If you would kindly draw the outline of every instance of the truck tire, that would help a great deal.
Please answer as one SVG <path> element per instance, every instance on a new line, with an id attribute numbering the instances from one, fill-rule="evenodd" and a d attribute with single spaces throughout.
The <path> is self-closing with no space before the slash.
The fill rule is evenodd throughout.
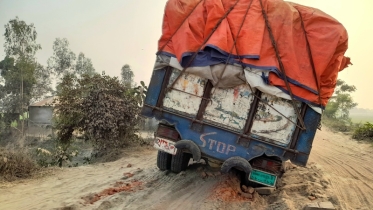
<path id="1" fill-rule="evenodd" d="M 191 157 L 191 155 L 187 153 L 185 153 L 180 150 L 178 150 L 176 154 L 172 156 L 171 165 L 171 171 L 175 173 L 178 173 L 182 171 L 186 170 L 187 167 L 190 159 Z"/>
<path id="2" fill-rule="evenodd" d="M 161 171 L 168 170 L 170 169 L 171 165 L 172 155 L 168 153 L 162 151 L 158 151 L 157 160 L 157 166 Z"/>

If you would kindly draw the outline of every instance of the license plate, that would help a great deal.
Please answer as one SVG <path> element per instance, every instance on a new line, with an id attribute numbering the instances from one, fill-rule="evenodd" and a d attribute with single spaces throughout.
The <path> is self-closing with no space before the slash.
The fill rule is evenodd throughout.
<path id="1" fill-rule="evenodd" d="M 275 187 L 276 182 L 277 178 L 277 176 L 266 172 L 254 169 L 253 169 L 250 174 L 249 179 L 250 181 L 265 185 L 271 187 Z"/>
<path id="2" fill-rule="evenodd" d="M 159 150 L 166 152 L 170 154 L 175 155 L 177 151 L 177 148 L 175 146 L 175 142 L 173 142 L 173 141 L 158 137 L 156 137 L 154 141 L 154 147 Z"/>

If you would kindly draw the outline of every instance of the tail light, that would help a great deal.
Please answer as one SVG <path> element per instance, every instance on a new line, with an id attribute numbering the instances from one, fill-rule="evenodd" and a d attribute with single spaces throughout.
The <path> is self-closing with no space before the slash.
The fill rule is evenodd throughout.
<path id="1" fill-rule="evenodd" d="M 171 140 L 178 140 L 179 138 L 179 134 L 174 127 L 168 126 L 163 124 L 159 124 L 158 127 L 156 134 L 156 136 L 161 137 L 167 138 Z"/>
<path id="2" fill-rule="evenodd" d="M 265 171 L 277 174 L 280 173 L 281 173 L 282 167 L 282 163 L 281 161 L 277 161 L 269 158 L 264 157 L 260 157 L 253 160 L 252 163 L 253 168 L 257 168 L 262 170 Z"/>

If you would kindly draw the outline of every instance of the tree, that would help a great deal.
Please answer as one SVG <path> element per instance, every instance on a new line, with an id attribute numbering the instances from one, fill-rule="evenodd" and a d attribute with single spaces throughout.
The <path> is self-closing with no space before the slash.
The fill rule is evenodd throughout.
<path id="1" fill-rule="evenodd" d="M 31 97 L 31 93 L 34 82 L 35 84 L 34 72 L 36 67 L 35 56 L 36 52 L 41 49 L 40 45 L 36 43 L 37 33 L 33 24 L 27 24 L 17 17 L 9 21 L 5 26 L 5 31 L 4 35 L 5 39 L 4 48 L 7 57 L 1 62 L 1 74 L 5 81 L 2 88 L 5 93 L 1 99 L 6 112 L 11 113 L 19 113 L 23 115 L 24 110 L 29 104 Z M 22 135 L 24 132 L 24 122 L 22 119 Z"/>
<path id="2" fill-rule="evenodd" d="M 33 85 L 31 94 L 32 98 L 32 101 L 36 102 L 37 101 L 43 98 L 48 95 L 51 95 L 53 91 L 52 87 L 51 86 L 51 72 L 46 69 L 45 67 L 38 63 L 37 62 L 36 67 L 34 73 L 35 81 L 34 85 Z"/>
<path id="3" fill-rule="evenodd" d="M 84 54 L 81 52 L 80 54 L 79 52 L 78 58 L 75 65 L 75 72 L 79 75 L 87 74 L 92 76 L 95 72 L 95 70 L 93 66 L 92 62 L 90 58 L 86 58 Z"/>
<path id="4" fill-rule="evenodd" d="M 5 81 L 3 88 L 5 94 L 3 97 L 4 106 L 7 113 L 22 113 L 22 110 L 26 109 L 29 104 L 32 97 L 32 88 L 35 83 L 34 70 L 35 72 L 35 63 L 22 59 L 18 59 L 18 61 L 16 64 L 14 58 L 7 57 L 2 61 L 0 63 L 1 75 Z"/>
<path id="5" fill-rule="evenodd" d="M 134 74 L 129 65 L 127 64 L 126 64 L 122 67 L 121 72 L 121 80 L 122 84 L 126 86 L 127 87 L 131 87 L 133 86 L 133 82 Z"/>
<path id="6" fill-rule="evenodd" d="M 69 48 L 69 43 L 67 39 L 65 38 L 59 39 L 61 38 L 58 38 L 54 41 L 53 46 L 53 56 L 49 58 L 47 62 L 48 64 L 48 69 L 50 70 L 58 76 L 56 77 L 60 77 L 63 75 L 67 73 L 73 73 L 76 56 Z"/>
<path id="7" fill-rule="evenodd" d="M 130 95 L 131 93 L 138 102 L 139 106 L 142 107 L 148 90 L 148 88 L 143 81 L 140 81 L 140 85 L 132 89 L 131 88 Z"/>
<path id="8" fill-rule="evenodd" d="M 84 133 L 94 141 L 96 151 L 119 148 L 127 141 L 133 137 L 136 130 L 135 126 L 139 118 L 135 117 L 138 113 L 140 109 L 133 95 L 128 94 L 127 87 L 120 83 L 117 78 L 112 78 L 108 76 L 96 74 L 92 76 L 84 73 L 80 79 L 76 75 L 67 73 L 62 79 L 57 97 L 58 101 L 55 105 L 55 125 L 58 131 L 57 133 L 58 141 L 62 144 L 65 152 L 73 139 L 73 131 L 78 130 Z"/>
<path id="9" fill-rule="evenodd" d="M 4 115 L 2 119 L 7 127 L 11 125 L 15 120 L 20 121 L 21 128 L 19 129 L 16 127 L 20 124 L 16 123 L 11 127 L 15 128 L 23 134 L 24 134 L 24 112 L 26 111 L 32 97 L 32 90 L 35 83 L 34 71 L 35 69 L 35 63 L 21 57 L 19 58 L 16 64 L 14 58 L 7 57 L 2 61 L 0 63 L 1 75 L 4 79 L 4 84 L 1 88 L 2 95 L 1 93 L 0 98 Z"/>
<path id="10" fill-rule="evenodd" d="M 4 33 L 5 41 L 4 46 L 5 52 L 7 56 L 15 58 L 16 62 L 20 59 L 34 59 L 35 53 L 42 48 L 40 45 L 36 43 L 37 33 L 35 28 L 33 24 L 27 25 L 24 21 L 20 21 L 18 17 L 9 21 L 5 26 L 5 35 Z"/>
<path id="11" fill-rule="evenodd" d="M 1 101 L 1 100 L 5 95 L 6 93 L 4 89 L 4 85 L 5 81 L 3 77 L 2 76 L 1 71 L 2 71 L 0 66 L 0 103 Z M 2 113 L 1 107 L 2 109 L 1 103 L 0 104 L 0 113 Z"/>
<path id="12" fill-rule="evenodd" d="M 126 87 L 119 83 L 119 81 L 115 78 L 111 78 L 107 76 L 101 77 L 97 74 L 93 79 L 96 81 L 91 88 L 87 97 L 85 97 L 82 103 L 83 112 L 87 114 L 83 117 L 84 123 L 82 126 L 83 130 L 87 132 L 94 140 L 99 150 L 113 149 L 114 148 L 121 147 L 129 140 L 133 137 L 136 130 L 136 126 L 139 120 L 137 116 L 139 113 L 139 107 L 134 99 L 133 95 L 127 94 Z"/>
<path id="13" fill-rule="evenodd" d="M 4 81 L 4 85 L 0 85 L 0 97 L 3 101 L 6 106 L 4 107 L 6 112 L 13 113 L 20 113 L 21 100 L 20 95 L 22 91 L 23 94 L 23 103 L 24 109 L 27 109 L 27 106 L 33 101 L 37 101 L 52 92 L 51 84 L 50 75 L 48 71 L 40 64 L 36 63 L 23 63 L 23 59 L 15 65 L 14 58 L 7 57 L 2 61 L 0 61 L 1 76 Z M 19 86 L 23 86 L 23 91 L 20 90 Z M 20 106 L 16 106 L 17 103 Z M 22 81 L 21 76 L 23 79 Z"/>
<path id="14" fill-rule="evenodd" d="M 357 103 L 354 102 L 352 97 L 351 94 L 352 93 L 356 91 L 356 87 L 352 85 L 348 85 L 345 81 L 338 79 L 337 81 L 336 88 L 334 92 L 335 94 L 332 96 L 327 105 L 324 114 L 329 118 L 345 120 L 349 121 L 349 111 L 353 108 L 357 106 Z"/>

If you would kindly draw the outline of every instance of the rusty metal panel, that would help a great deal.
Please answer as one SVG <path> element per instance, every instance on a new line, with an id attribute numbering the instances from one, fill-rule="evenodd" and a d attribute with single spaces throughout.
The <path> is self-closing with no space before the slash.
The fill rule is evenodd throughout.
<path id="1" fill-rule="evenodd" d="M 275 96 L 263 93 L 260 101 L 258 107 L 253 123 L 251 130 L 251 134 L 261 137 L 263 137 L 268 140 L 270 139 L 274 143 L 281 145 L 286 145 L 290 142 L 292 135 L 295 130 L 296 126 L 293 122 L 297 122 L 297 118 L 294 109 L 290 100 L 283 99 Z M 300 102 L 296 102 L 298 107 L 300 108 L 301 104 Z M 273 106 L 276 110 L 270 107 Z M 266 103 L 261 102 L 265 101 Z"/>
<path id="2" fill-rule="evenodd" d="M 250 107 L 253 100 L 253 94 L 250 89 L 249 85 L 241 85 L 234 88 L 225 89 L 217 88 L 212 88 L 211 102 L 207 105 L 205 113 L 203 117 L 205 120 L 220 124 L 223 126 L 233 128 L 238 130 L 242 130 L 244 128 Z"/>
<path id="3" fill-rule="evenodd" d="M 163 101 L 163 107 L 185 113 L 191 115 L 196 115 L 200 106 L 204 89 L 207 79 L 206 79 L 190 74 L 185 73 L 181 76 L 180 76 L 174 85 L 173 89 L 167 92 Z M 173 69 L 169 83 L 170 86 L 177 77 L 180 73 L 180 71 L 176 69 Z"/>

